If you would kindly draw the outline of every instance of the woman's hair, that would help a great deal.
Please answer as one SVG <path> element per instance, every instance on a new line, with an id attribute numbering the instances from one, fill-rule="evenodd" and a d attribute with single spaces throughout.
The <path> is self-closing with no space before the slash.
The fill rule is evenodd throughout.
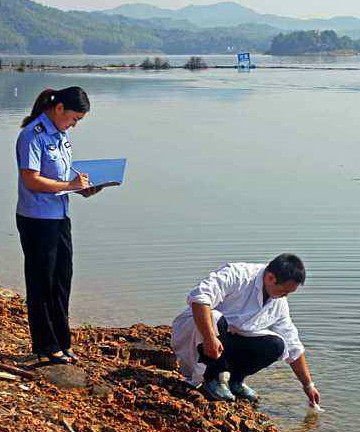
<path id="1" fill-rule="evenodd" d="M 65 110 L 70 110 L 82 113 L 87 113 L 90 109 L 90 103 L 87 94 L 82 88 L 73 86 L 59 90 L 47 89 L 40 93 L 35 102 L 30 115 L 24 118 L 21 126 L 22 128 L 26 126 L 44 112 L 62 102 Z"/>

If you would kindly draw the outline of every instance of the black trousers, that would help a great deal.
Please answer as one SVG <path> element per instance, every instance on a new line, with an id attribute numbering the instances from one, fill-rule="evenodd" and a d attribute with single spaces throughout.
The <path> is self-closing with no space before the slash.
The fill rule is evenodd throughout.
<path id="1" fill-rule="evenodd" d="M 61 219 L 36 219 L 16 215 L 17 226 L 25 259 L 25 276 L 29 326 L 31 335 L 33 352 L 38 354 L 54 352 L 70 348 L 71 340 L 68 316 L 72 273 L 72 254 L 71 223 L 69 218 Z"/>
<path id="2" fill-rule="evenodd" d="M 221 317 L 218 322 L 219 338 L 223 345 L 224 350 L 221 356 L 216 360 L 210 358 L 204 355 L 202 343 L 198 346 L 199 356 L 199 362 L 206 364 L 207 366 L 204 376 L 204 380 L 211 380 L 218 377 L 219 373 L 226 371 L 230 372 L 231 376 L 231 380 L 242 381 L 246 376 L 254 374 L 279 359 L 284 350 L 284 341 L 279 337 L 270 335 L 254 337 L 247 337 L 227 332 L 228 326 L 225 318 Z"/>

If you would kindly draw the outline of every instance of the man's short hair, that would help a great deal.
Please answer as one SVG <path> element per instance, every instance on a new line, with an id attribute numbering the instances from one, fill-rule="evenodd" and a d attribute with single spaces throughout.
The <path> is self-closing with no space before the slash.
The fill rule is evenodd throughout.
<path id="1" fill-rule="evenodd" d="M 305 281 L 306 275 L 305 268 L 303 262 L 296 255 L 285 253 L 283 253 L 271 261 L 267 266 L 265 270 L 273 274 L 276 278 L 276 283 L 281 284 L 291 280 L 299 284 L 303 285 Z"/>

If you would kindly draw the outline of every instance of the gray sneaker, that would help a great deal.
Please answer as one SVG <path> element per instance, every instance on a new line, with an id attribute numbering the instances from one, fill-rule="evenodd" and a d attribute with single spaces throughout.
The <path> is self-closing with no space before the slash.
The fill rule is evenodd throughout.
<path id="1" fill-rule="evenodd" d="M 232 393 L 233 394 L 241 398 L 247 399 L 251 402 L 255 402 L 259 400 L 259 396 L 253 389 L 248 386 L 243 382 L 237 381 L 230 381 L 229 386 Z"/>
<path id="2" fill-rule="evenodd" d="M 219 381 L 220 380 L 214 379 L 213 380 L 204 382 L 203 387 L 204 391 L 214 399 L 217 400 L 235 401 L 235 397 L 230 390 L 230 389 L 227 383 Z"/>

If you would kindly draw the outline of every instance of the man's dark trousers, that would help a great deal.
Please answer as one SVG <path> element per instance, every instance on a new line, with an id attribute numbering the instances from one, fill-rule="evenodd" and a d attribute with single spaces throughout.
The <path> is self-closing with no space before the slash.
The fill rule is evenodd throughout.
<path id="1" fill-rule="evenodd" d="M 254 374 L 264 368 L 265 368 L 280 358 L 284 350 L 284 341 L 279 337 L 271 335 L 252 337 L 247 337 L 228 332 L 228 324 L 225 318 L 221 317 L 218 322 L 219 340 L 223 343 L 224 350 L 221 356 L 216 360 L 209 358 L 204 354 L 202 344 L 198 345 L 199 357 L 199 362 L 203 363 L 207 365 L 204 375 L 205 382 L 213 379 L 217 379 L 220 373 L 226 371 L 230 372 L 231 376 L 231 380 L 242 382 L 246 376 Z"/>

